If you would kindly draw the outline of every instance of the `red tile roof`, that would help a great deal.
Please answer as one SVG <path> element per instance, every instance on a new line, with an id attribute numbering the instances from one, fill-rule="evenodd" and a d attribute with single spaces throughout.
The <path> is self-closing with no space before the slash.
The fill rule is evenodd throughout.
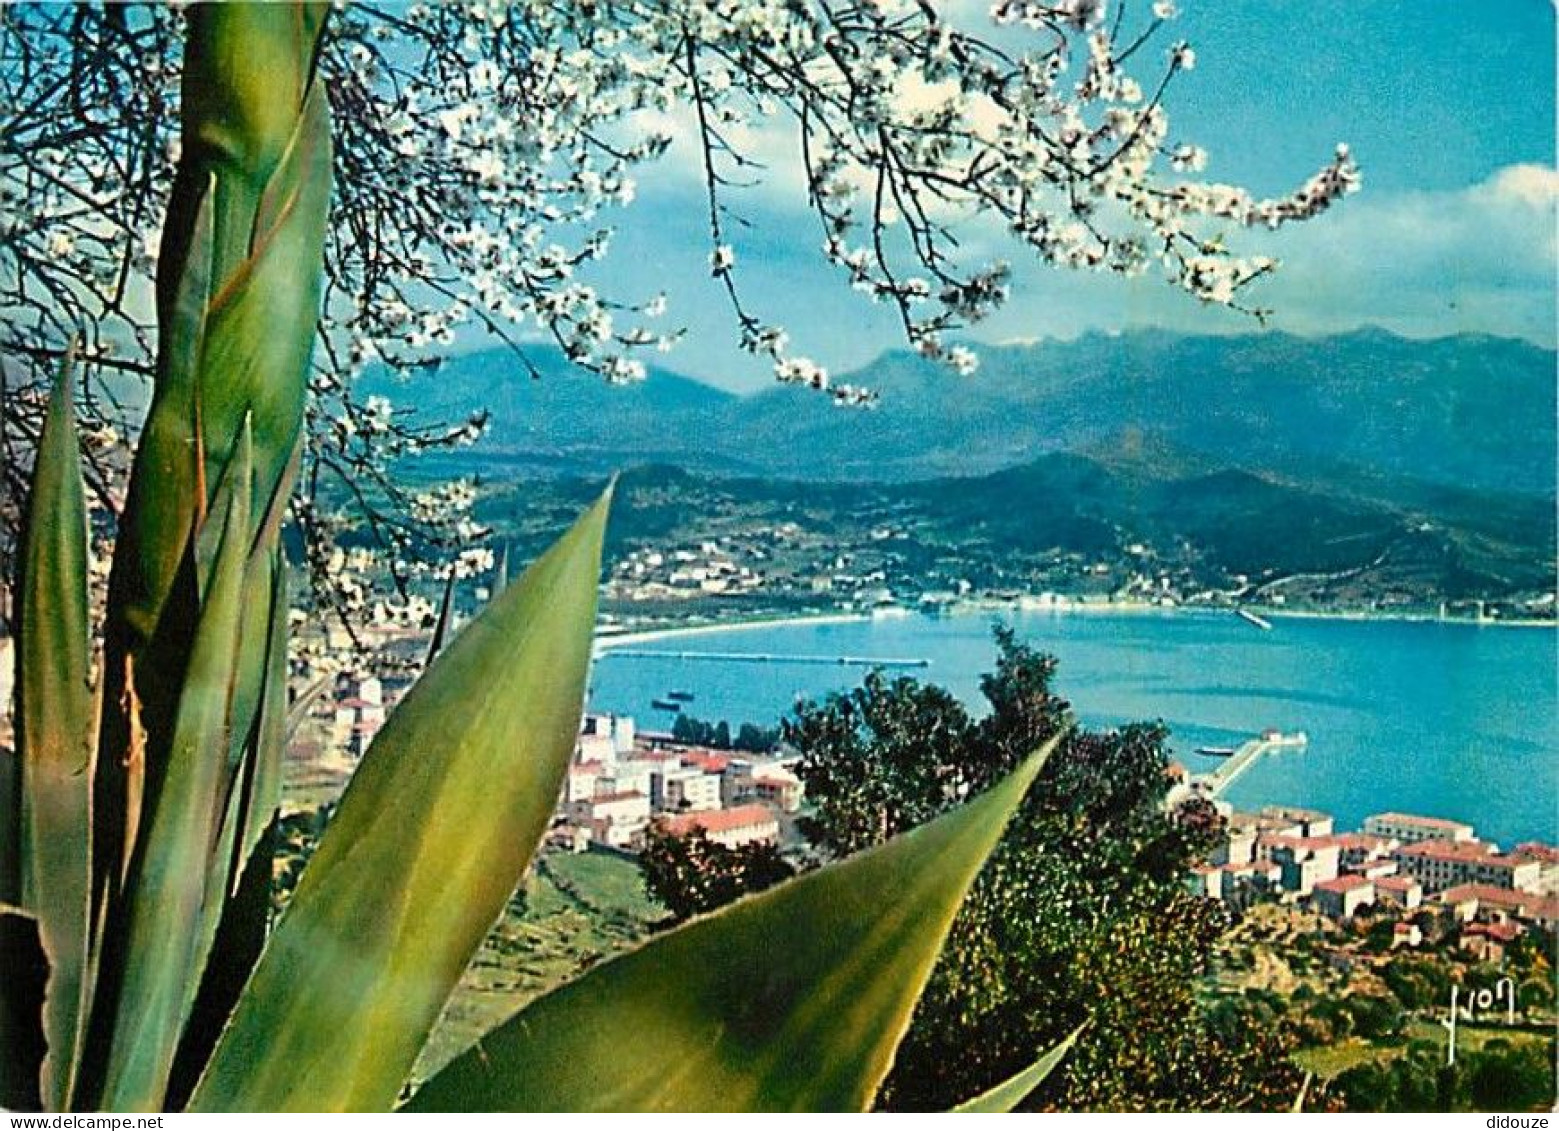
<path id="1" fill-rule="evenodd" d="M 641 791 L 630 790 L 599 794 L 589 799 L 592 804 L 597 804 L 636 799 L 641 799 L 645 796 Z"/>
<path id="2" fill-rule="evenodd" d="M 1397 843 L 1396 839 L 1363 833 L 1354 832 L 1338 834 L 1330 838 L 1345 851 L 1352 849 L 1360 849 L 1366 851 L 1381 851 Z"/>
<path id="3" fill-rule="evenodd" d="M 1494 864 L 1502 860 L 1509 862 L 1509 858 L 1497 857 L 1495 845 L 1480 841 L 1456 841 L 1430 840 L 1397 849 L 1398 856 L 1419 857 L 1433 859 L 1470 861 L 1489 864 Z"/>
<path id="4" fill-rule="evenodd" d="M 1463 936 L 1484 936 L 1506 944 L 1513 941 L 1523 933 L 1523 928 L 1515 923 L 1506 922 L 1502 923 L 1481 923 L 1471 924 L 1463 928 Z"/>
<path id="5" fill-rule="evenodd" d="M 1371 887 L 1376 882 L 1367 877 L 1350 874 L 1345 874 L 1329 880 L 1319 882 L 1314 885 L 1314 890 L 1337 894 L 1341 894 L 1365 887 Z"/>
<path id="6" fill-rule="evenodd" d="M 1437 898 L 1445 904 L 1458 904 L 1472 901 L 1509 911 L 1522 917 L 1550 919 L 1559 917 L 1559 897 L 1550 896 L 1502 888 L 1486 884 L 1463 884 L 1444 890 Z"/>
<path id="7" fill-rule="evenodd" d="M 1400 824 L 1409 824 L 1427 828 L 1436 828 L 1450 831 L 1472 827 L 1466 823 L 1447 819 L 1394 812 L 1388 812 L 1374 815 L 1367 819 Z"/>
<path id="8" fill-rule="evenodd" d="M 1377 887 L 1390 891 L 1405 892 L 1416 887 L 1421 887 L 1418 881 L 1409 876 L 1397 875 L 1390 875 L 1377 878 L 1373 881 Z"/>
<path id="9" fill-rule="evenodd" d="M 1559 863 L 1559 847 L 1533 841 L 1517 844 L 1511 852 L 1511 856 L 1537 860 L 1543 863 Z"/>
<path id="10" fill-rule="evenodd" d="M 767 806 L 760 804 L 749 804 L 731 808 L 690 813 L 668 818 L 663 821 L 663 826 L 670 835 L 677 836 L 685 835 L 700 827 L 707 833 L 715 833 L 768 824 L 778 826 L 773 813 Z"/>

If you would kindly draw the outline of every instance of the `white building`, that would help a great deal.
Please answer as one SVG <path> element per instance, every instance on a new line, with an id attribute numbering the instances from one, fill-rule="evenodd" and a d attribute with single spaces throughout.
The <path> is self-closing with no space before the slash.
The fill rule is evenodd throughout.
<path id="1" fill-rule="evenodd" d="M 727 809 L 687 814 L 664 819 L 662 826 L 669 835 L 682 836 L 691 833 L 695 828 L 703 830 L 710 841 L 732 848 L 754 843 L 777 843 L 779 834 L 778 822 L 772 810 L 762 804 L 750 804 Z"/>
<path id="2" fill-rule="evenodd" d="M 650 797 L 656 811 L 673 812 L 716 810 L 721 807 L 720 776 L 695 767 L 675 766 L 663 766 L 650 773 Z"/>
<path id="3" fill-rule="evenodd" d="M 1375 883 L 1362 875 L 1347 874 L 1314 884 L 1313 896 L 1317 909 L 1330 918 L 1339 920 L 1351 918 L 1361 908 L 1373 904 L 1375 897 Z"/>
<path id="4" fill-rule="evenodd" d="M 1427 892 L 1433 893 L 1463 884 L 1484 884 L 1501 889 L 1531 891 L 1540 880 L 1541 866 L 1537 860 L 1524 857 L 1500 855 L 1495 845 L 1478 841 L 1430 840 L 1403 846 L 1393 855 L 1402 872 L 1418 880 Z"/>
<path id="5" fill-rule="evenodd" d="M 1380 837 L 1393 838 L 1405 845 L 1434 840 L 1445 840 L 1457 842 L 1469 842 L 1475 839 L 1474 827 L 1470 825 L 1446 819 L 1391 812 L 1366 817 L 1363 827 L 1364 833 Z"/>

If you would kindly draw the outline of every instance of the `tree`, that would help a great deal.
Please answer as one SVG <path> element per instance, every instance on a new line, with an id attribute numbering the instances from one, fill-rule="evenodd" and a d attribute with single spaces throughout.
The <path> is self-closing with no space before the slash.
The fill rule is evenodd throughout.
<path id="1" fill-rule="evenodd" d="M 673 923 L 725 906 L 742 896 L 761 891 L 792 877 L 796 871 L 780 854 L 776 844 L 754 843 L 732 848 L 710 839 L 700 827 L 683 834 L 670 833 L 660 821 L 650 826 L 639 862 L 647 893 L 670 910 Z"/>
<path id="2" fill-rule="evenodd" d="M 1302 1077 L 1286 1059 L 1287 1043 L 1272 1026 L 1246 1015 L 1238 1025 L 1223 1028 L 1199 1000 L 1196 987 L 1213 943 L 1231 926 L 1221 908 L 1185 892 L 1184 873 L 1219 828 L 1197 810 L 1183 821 L 1164 811 L 1167 732 L 1160 725 L 1135 725 L 1104 733 L 1072 732 L 1057 750 L 961 910 L 880 1097 L 886 1107 L 937 1110 L 952 1097 L 991 1085 L 1083 1021 L 1089 1025 L 1065 1064 L 1030 1100 L 1036 1105 L 1066 1109 L 1286 1107 L 1297 1097 Z M 1002 773 L 1024 747 L 1031 749 L 1066 725 L 1067 704 L 1050 689 L 1056 664 L 1004 630 L 997 633 L 997 668 L 981 681 L 991 712 L 975 722 L 951 694 L 910 680 L 870 675 L 859 689 L 800 707 L 784 726 L 786 741 L 802 753 L 798 769 L 816 812 L 802 828 L 826 855 L 845 855 L 959 806 Z"/>
<path id="3" fill-rule="evenodd" d="M 1252 310 L 1247 288 L 1275 265 L 1234 251 L 1223 230 L 1311 218 L 1359 184 L 1346 148 L 1292 194 L 1263 201 L 1236 187 L 1197 180 L 1207 154 L 1171 134 L 1167 105 L 1176 76 L 1196 65 L 1192 46 L 1168 38 L 1174 0 L 1134 10 L 1102 0 L 999 0 L 988 9 L 995 27 L 951 19 L 941 5 L 890 0 L 772 3 L 762 0 L 524 0 L 468 4 L 348 5 L 331 24 L 317 59 L 335 123 L 335 192 L 325 254 L 325 297 L 294 513 L 318 591 L 344 619 L 426 616 L 406 587 L 421 569 L 488 569 L 469 483 L 415 489 L 389 470 L 401 455 L 475 440 L 484 418 L 442 423 L 354 391 L 354 377 L 377 360 L 410 374 L 433 367 L 463 333 L 488 333 L 512 347 L 519 371 L 538 372 L 521 336 L 539 330 L 576 364 L 619 383 L 643 376 L 642 349 L 673 342 L 662 295 L 607 296 L 594 269 L 612 242 L 612 211 L 632 201 L 635 175 L 682 138 L 703 180 L 710 267 L 728 301 L 737 339 L 782 381 L 825 389 L 845 403 L 869 401 L 870 391 L 835 385 L 739 288 L 744 190 L 763 180 L 762 150 L 781 149 L 800 165 L 823 257 L 852 288 L 893 308 L 913 347 L 964 372 L 977 358 L 950 338 L 1007 299 L 1007 264 L 968 255 L 960 226 L 983 218 L 1004 227 L 1015 248 L 1054 266 L 1134 275 L 1158 266 L 1169 283 L 1205 302 Z M 105 511 L 118 512 L 139 390 L 154 368 L 149 295 L 159 253 L 156 233 L 178 161 L 182 17 L 173 7 L 10 5 L 0 11 L 0 99 L 9 107 L 0 194 L 12 216 L 0 260 L 6 356 L 0 535 L 10 538 L 54 367 L 73 333 L 93 396 L 82 399 L 80 433 L 91 490 Z M 362 528 L 358 545 L 337 544 L 341 530 Z"/>

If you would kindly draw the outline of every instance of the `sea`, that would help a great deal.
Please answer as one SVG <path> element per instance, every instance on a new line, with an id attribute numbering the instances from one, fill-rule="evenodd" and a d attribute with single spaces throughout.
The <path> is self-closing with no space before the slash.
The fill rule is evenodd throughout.
<path id="1" fill-rule="evenodd" d="M 1270 632 L 1224 612 L 1075 610 L 903 616 L 844 622 L 800 622 L 681 635 L 603 650 L 592 671 L 591 710 L 633 715 L 642 730 L 670 730 L 675 715 L 656 704 L 674 690 L 691 696 L 682 709 L 700 719 L 773 725 L 800 701 L 857 686 L 870 667 L 839 659 L 906 662 L 885 671 L 947 687 L 980 713 L 979 677 L 994 666 L 993 625 L 1010 624 L 1027 643 L 1058 658 L 1056 685 L 1085 727 L 1108 728 L 1139 720 L 1163 720 L 1177 758 L 1195 773 L 1215 768 L 1219 759 L 1195 753 L 1199 747 L 1234 747 L 1266 728 L 1306 732 L 1308 745 L 1267 754 L 1223 794 L 1238 809 L 1277 803 L 1319 808 L 1336 816 L 1339 830 L 1357 828 L 1370 813 L 1392 810 L 1457 819 L 1474 825 L 1480 836 L 1506 846 L 1531 839 L 1559 842 L 1559 633 L 1551 627 L 1482 626 L 1469 623 L 1272 616 Z"/>

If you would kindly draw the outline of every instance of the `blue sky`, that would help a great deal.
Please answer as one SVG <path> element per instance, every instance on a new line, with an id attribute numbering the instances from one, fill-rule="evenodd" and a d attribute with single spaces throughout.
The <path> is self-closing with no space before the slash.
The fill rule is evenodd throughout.
<path id="1" fill-rule="evenodd" d="M 1254 298 L 1275 310 L 1274 328 L 1320 334 L 1373 323 L 1416 337 L 1475 330 L 1553 344 L 1555 335 L 1555 203 L 1554 8 L 1547 0 L 1183 0 L 1172 34 L 1190 40 L 1199 55 L 1196 69 L 1178 78 L 1168 103 L 1174 139 L 1199 143 L 1211 153 L 1206 178 L 1243 184 L 1258 194 L 1284 193 L 1324 163 L 1339 140 L 1350 143 L 1364 171 L 1364 189 L 1326 217 L 1270 236 L 1260 232 L 1241 246 L 1278 257 L 1284 267 Z M 762 363 L 735 350 L 730 316 L 708 275 L 700 185 L 686 172 L 693 154 L 672 151 L 660 166 L 641 170 L 638 202 L 617 219 L 618 235 L 603 283 L 624 299 L 667 289 L 673 306 L 667 320 L 690 327 L 690 335 L 662 364 L 734 388 L 752 388 L 771 379 Z M 797 349 L 841 373 L 902 342 L 887 310 L 869 305 L 819 260 L 817 228 L 800 199 L 771 187 L 733 199 L 754 227 L 734 236 L 744 289 L 759 314 L 787 325 Z M 1202 306 L 1153 277 L 1133 282 L 1045 269 L 1013 247 L 1014 293 L 1008 307 L 969 336 L 994 343 L 1154 324 L 1188 332 L 1238 332 L 1258 329 L 1251 320 Z M 777 186 L 795 175 L 778 167 L 770 175 Z"/>

